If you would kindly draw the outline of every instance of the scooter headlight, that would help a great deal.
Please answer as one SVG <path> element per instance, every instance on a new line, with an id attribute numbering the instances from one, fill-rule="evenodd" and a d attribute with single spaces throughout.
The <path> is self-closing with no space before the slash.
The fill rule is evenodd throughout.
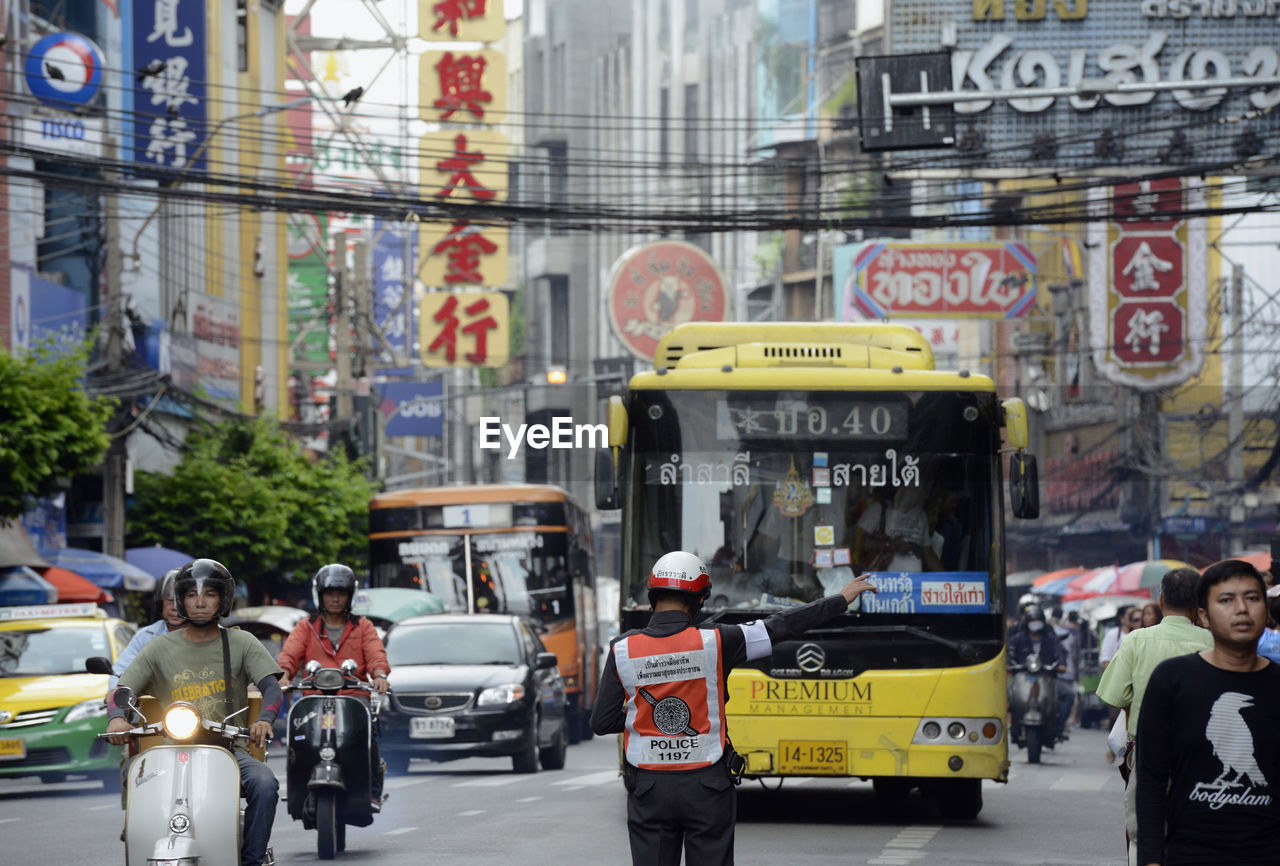
<path id="1" fill-rule="evenodd" d="M 1030 654 L 1026 660 L 1026 668 L 1028 672 L 1033 674 L 1038 673 L 1042 667 L 1041 659 L 1035 654 Z"/>
<path id="2" fill-rule="evenodd" d="M 166 734 L 173 739 L 185 740 L 193 736 L 200 727 L 200 717 L 197 711 L 191 705 L 183 703 L 171 705 L 165 713 L 163 723 Z"/>

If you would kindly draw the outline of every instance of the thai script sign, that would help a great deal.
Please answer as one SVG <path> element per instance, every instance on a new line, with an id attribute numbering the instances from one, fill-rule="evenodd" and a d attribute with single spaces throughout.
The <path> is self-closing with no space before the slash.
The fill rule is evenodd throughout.
<path id="1" fill-rule="evenodd" d="M 131 68 L 139 70 L 133 92 L 134 142 L 135 160 L 149 165 L 178 169 L 204 170 L 207 154 L 199 152 L 206 132 L 206 89 L 205 0 L 150 0 L 133 4 L 133 57 Z"/>
<path id="2" fill-rule="evenodd" d="M 725 282 L 713 260 L 699 247 L 680 241 L 659 241 L 631 249 L 617 260 L 607 281 L 606 301 L 614 333 L 624 346 L 639 358 L 652 361 L 660 339 L 677 325 L 691 321 L 723 321 L 726 308 Z"/>
<path id="3" fill-rule="evenodd" d="M 900 614 L 905 613 L 986 613 L 990 611 L 989 575 L 985 572 L 877 573 L 872 574 L 868 581 L 877 586 L 877 593 L 865 593 L 860 597 L 862 613 Z"/>
<path id="4" fill-rule="evenodd" d="M 750 485 L 750 452 L 741 452 L 733 455 L 713 453 L 672 454 L 667 461 L 657 464 L 645 463 L 645 482 L 663 485 L 702 484 L 742 487 Z"/>
<path id="5" fill-rule="evenodd" d="M 408 436 L 442 437 L 444 409 L 442 400 L 443 386 L 440 380 L 426 382 L 385 383 L 377 386 L 380 399 L 380 410 L 387 421 L 384 434 L 391 437 Z"/>
<path id="6" fill-rule="evenodd" d="M 1151 390 L 1179 384 L 1198 372 L 1203 362 L 1203 347 L 1207 331 L 1207 258 L 1204 219 L 1185 220 L 1169 216 L 1189 207 L 1203 207 L 1202 189 L 1175 177 L 1124 184 L 1091 193 L 1095 198 L 1106 194 L 1120 220 L 1089 224 L 1089 238 L 1096 251 L 1090 259 L 1090 312 L 1095 366 L 1113 382 Z"/>
<path id="7" fill-rule="evenodd" d="M 1084 0 L 896 0 L 891 6 L 892 53 L 940 50 L 939 34 L 953 30 L 952 88 L 973 91 L 1028 90 L 1026 97 L 955 102 L 958 148 L 951 153 L 972 159 L 974 168 L 990 167 L 994 157 L 1003 164 L 1034 164 L 1065 167 L 1191 164 L 1237 161 L 1240 136 L 1247 131 L 1264 139 L 1280 130 L 1280 113 L 1264 114 L 1251 120 L 1248 128 L 1223 128 L 1213 121 L 1250 111 L 1266 111 L 1280 103 L 1280 87 L 1174 88 L 1165 91 L 1077 92 L 1071 95 L 1034 95 L 1031 88 L 1073 87 L 1083 81 L 1102 81 L 1104 85 L 1163 84 L 1237 78 L 1270 78 L 1280 70 L 1280 46 L 1275 42 L 1279 4 L 1270 0 L 1131 0 L 1109 4 Z"/>
<path id="8" fill-rule="evenodd" d="M 874 241 L 866 243 L 855 255 L 849 281 L 844 290 L 844 320 L 895 317 L 935 318 L 946 317 L 1014 318 L 1026 314 L 1035 300 L 1036 259 L 1025 245 L 1013 243 L 965 243 L 945 244 Z"/>

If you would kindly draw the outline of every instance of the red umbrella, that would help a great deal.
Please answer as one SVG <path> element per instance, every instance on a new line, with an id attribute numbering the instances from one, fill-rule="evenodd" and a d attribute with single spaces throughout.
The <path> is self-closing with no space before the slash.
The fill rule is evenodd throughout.
<path id="1" fill-rule="evenodd" d="M 1162 559 L 1135 562 L 1120 567 L 1114 587 L 1116 594 L 1127 594 L 1138 593 L 1144 589 L 1149 592 L 1151 588 L 1159 586 L 1162 578 L 1167 572 L 1176 568 L 1190 568 L 1189 564 L 1178 560 Z"/>
<path id="2" fill-rule="evenodd" d="M 42 570 L 42 576 L 57 589 L 59 603 L 93 602 L 99 604 L 108 603 L 114 600 L 112 594 L 102 589 L 92 582 L 69 570 L 55 566 L 52 566 Z"/>

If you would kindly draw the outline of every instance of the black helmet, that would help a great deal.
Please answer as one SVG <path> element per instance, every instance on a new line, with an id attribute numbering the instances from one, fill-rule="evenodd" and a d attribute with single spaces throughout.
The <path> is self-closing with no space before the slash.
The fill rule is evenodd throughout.
<path id="1" fill-rule="evenodd" d="M 174 579 L 174 597 L 178 614 L 185 620 L 198 627 L 207 626 L 230 614 L 235 600 L 235 581 L 228 569 L 220 563 L 211 559 L 201 558 L 191 562 L 179 569 Z M 193 589 L 197 592 L 202 592 L 207 586 L 217 590 L 222 598 L 218 611 L 208 620 L 195 620 L 188 614 L 185 604 L 185 595 Z"/>
<path id="2" fill-rule="evenodd" d="M 354 596 L 358 586 L 358 582 L 352 570 L 343 564 L 328 564 L 319 569 L 313 579 L 313 600 L 317 612 L 323 612 L 322 595 L 325 590 L 341 590 L 348 593 L 344 612 L 350 615 Z"/>
<path id="3" fill-rule="evenodd" d="M 1024 608 L 1023 617 L 1024 621 L 1028 623 L 1034 621 L 1045 622 L 1046 618 L 1041 605 L 1032 603 L 1028 605 Z"/>
<path id="4" fill-rule="evenodd" d="M 167 599 L 174 600 L 174 582 L 179 570 L 171 569 L 155 584 L 153 601 L 155 618 L 162 618 L 164 609 L 163 602 Z"/>

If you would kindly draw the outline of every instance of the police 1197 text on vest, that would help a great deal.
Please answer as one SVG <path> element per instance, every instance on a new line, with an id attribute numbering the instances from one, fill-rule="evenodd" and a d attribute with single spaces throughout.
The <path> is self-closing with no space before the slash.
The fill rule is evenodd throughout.
<path id="1" fill-rule="evenodd" d="M 714 629 L 687 629 L 665 638 L 638 634 L 619 639 L 613 649 L 617 672 L 628 697 L 623 749 L 628 763 L 643 770 L 691 770 L 710 766 L 722 758 L 725 742 L 723 685 L 721 678 L 722 663 L 719 632 Z"/>

